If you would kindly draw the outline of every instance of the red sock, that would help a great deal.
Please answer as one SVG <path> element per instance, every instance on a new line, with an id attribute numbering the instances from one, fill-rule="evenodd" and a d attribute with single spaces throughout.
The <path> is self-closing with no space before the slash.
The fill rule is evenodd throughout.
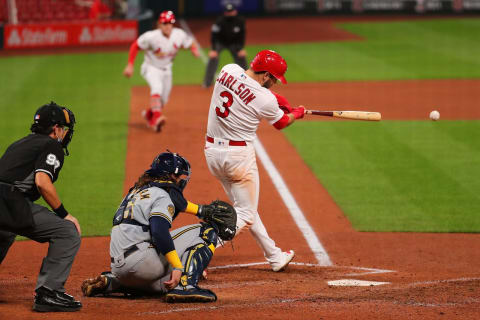
<path id="1" fill-rule="evenodd" d="M 155 95 L 151 95 L 150 103 L 151 107 L 152 110 L 161 111 L 163 107 L 161 99 L 161 96 L 157 94 L 153 94 Z"/>

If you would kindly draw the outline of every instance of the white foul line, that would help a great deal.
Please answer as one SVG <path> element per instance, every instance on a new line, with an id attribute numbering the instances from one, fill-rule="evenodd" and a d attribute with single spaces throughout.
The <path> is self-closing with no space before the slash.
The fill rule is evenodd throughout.
<path id="1" fill-rule="evenodd" d="M 259 139 L 255 139 L 254 146 L 257 154 L 264 166 L 279 194 L 304 237 L 311 249 L 320 265 L 325 266 L 331 266 L 332 264 L 330 258 L 304 215 L 280 174 L 271 160 Z"/>

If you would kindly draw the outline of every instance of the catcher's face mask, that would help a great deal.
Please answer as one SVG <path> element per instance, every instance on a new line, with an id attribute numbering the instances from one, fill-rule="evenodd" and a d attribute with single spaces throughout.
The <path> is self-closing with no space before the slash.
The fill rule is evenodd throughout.
<path id="1" fill-rule="evenodd" d="M 184 190 L 189 180 L 190 180 L 191 170 L 190 166 L 187 160 L 182 157 L 177 155 L 178 159 L 176 160 L 180 163 L 179 167 L 182 169 L 180 169 L 181 173 L 180 178 L 178 182 L 178 185 L 182 191 Z"/>
<path id="2" fill-rule="evenodd" d="M 183 191 L 187 184 L 190 178 L 191 172 L 190 165 L 188 161 L 177 153 L 173 153 L 167 150 L 168 152 L 163 153 L 157 156 L 152 163 L 150 169 L 145 172 L 153 177 L 161 177 L 167 175 L 167 176 L 174 175 L 176 183 L 181 190 Z"/>
<path id="3" fill-rule="evenodd" d="M 75 121 L 74 113 L 67 108 L 63 107 L 62 109 L 65 116 L 65 124 L 64 128 L 65 132 L 64 136 L 61 142 L 62 146 L 65 150 L 65 153 L 68 157 L 69 153 L 67 147 L 68 145 L 71 141 L 73 137 Z"/>

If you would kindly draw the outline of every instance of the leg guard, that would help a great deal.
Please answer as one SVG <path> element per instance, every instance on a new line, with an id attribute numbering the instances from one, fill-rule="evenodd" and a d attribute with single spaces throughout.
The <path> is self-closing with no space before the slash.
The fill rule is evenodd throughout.
<path id="1" fill-rule="evenodd" d="M 212 291 L 205 289 L 200 289 L 197 285 L 202 273 L 207 267 L 214 253 L 218 237 L 214 228 L 207 224 L 202 224 L 202 228 L 200 230 L 200 237 L 204 242 L 195 245 L 187 249 L 182 257 L 182 261 L 184 265 L 184 272 L 181 278 L 179 286 L 170 291 L 166 295 L 166 301 L 171 303 L 178 302 L 212 302 L 217 300 L 217 296 Z"/>
<path id="2" fill-rule="evenodd" d="M 183 274 L 180 282 L 182 286 L 188 289 L 196 286 L 201 275 L 204 269 L 206 269 L 213 255 L 215 248 L 209 247 L 202 243 L 190 248 L 186 253 L 188 256 L 185 265 Z"/>

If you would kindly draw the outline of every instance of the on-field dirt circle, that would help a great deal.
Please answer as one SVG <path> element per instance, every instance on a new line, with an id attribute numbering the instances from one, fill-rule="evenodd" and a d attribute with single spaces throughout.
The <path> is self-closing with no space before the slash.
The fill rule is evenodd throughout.
<path id="1" fill-rule="evenodd" d="M 110 297 L 86 298 L 81 296 L 80 283 L 110 268 L 109 237 L 84 238 L 66 286 L 67 291 L 83 301 L 83 309 L 76 313 L 48 314 L 48 319 L 128 319 L 139 316 L 143 319 L 264 319 L 373 319 L 440 319 L 477 319 L 480 313 L 480 236 L 475 234 L 389 233 L 357 232 L 325 189 L 281 132 L 263 122 L 258 132 L 259 139 L 331 261 L 331 265 L 319 266 L 318 253 L 312 252 L 311 246 L 282 200 L 283 194 L 277 191 L 263 162 L 257 158 L 261 182 L 259 212 L 270 235 L 283 250 L 293 249 L 297 253 L 294 261 L 284 273 L 273 273 L 266 264 L 261 251 L 249 233 L 244 232 L 222 248 L 218 248 L 209 267 L 208 280 L 200 282 L 200 286 L 214 290 L 219 300 L 211 304 L 167 304 L 158 298 L 127 299 Z M 228 200 L 221 185 L 208 171 L 203 152 L 211 90 L 193 86 L 174 86 L 165 111 L 167 122 L 159 135 L 147 128 L 139 112 L 150 104 L 148 87 L 132 87 L 127 147 L 125 192 L 148 166 L 155 155 L 168 149 L 184 156 L 192 164 L 192 176 L 185 193 L 187 199 L 197 203 L 207 203 L 217 198 Z M 416 80 L 412 81 L 368 81 L 332 83 L 293 83 L 274 87 L 293 104 L 344 106 L 369 105 L 373 111 L 381 111 L 384 120 L 427 119 L 431 110 L 438 109 L 442 119 L 480 119 L 480 109 L 474 106 L 480 99 L 480 80 Z M 48 246 L 31 241 L 15 242 L 0 269 L 0 319 L 39 319 L 31 310 L 36 278 Z M 272 43 L 302 41 L 363 41 L 358 37 L 336 28 L 335 22 L 350 20 L 368 20 L 368 17 L 354 18 L 345 17 L 325 18 L 302 17 L 298 21 L 292 18 L 247 19 L 247 43 L 268 45 Z M 203 47 L 208 47 L 209 21 L 188 21 Z M 181 215 L 174 223 L 173 228 L 198 221 L 189 215 Z M 282 32 L 271 34 L 265 31 L 267 25 L 281 27 Z M 333 121 L 325 118 L 310 117 L 305 121 Z M 112 208 L 110 219 L 116 208 Z"/>

